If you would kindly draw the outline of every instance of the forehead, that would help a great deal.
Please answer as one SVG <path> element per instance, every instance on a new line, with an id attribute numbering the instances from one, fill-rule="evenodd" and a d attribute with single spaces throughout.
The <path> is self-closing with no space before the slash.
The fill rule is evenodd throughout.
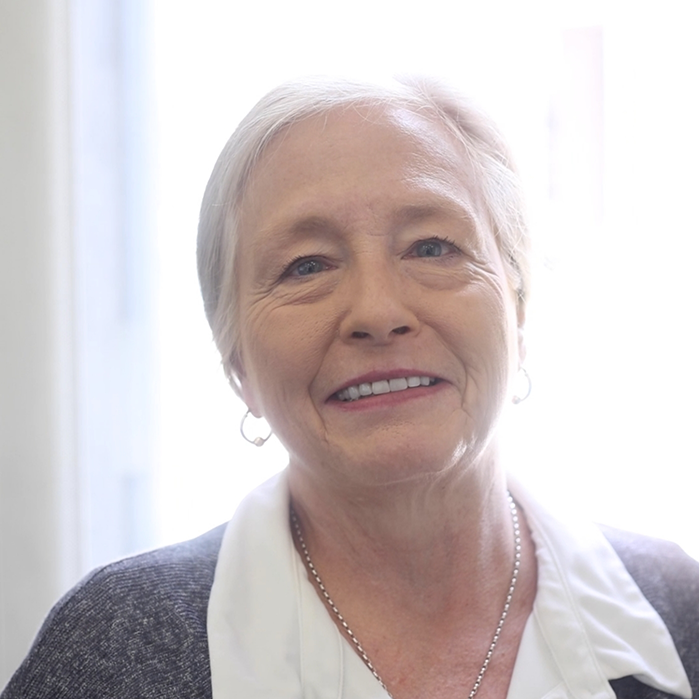
<path id="1" fill-rule="evenodd" d="M 290 157 L 297 161 L 322 152 L 324 158 L 330 152 L 340 157 L 347 146 L 355 153 L 358 145 L 364 143 L 373 151 L 378 146 L 384 155 L 399 152 L 411 151 L 417 153 L 427 150 L 436 158 L 441 158 L 448 164 L 463 164 L 463 148 L 456 138 L 435 115 L 421 114 L 401 107 L 353 105 L 334 109 L 326 113 L 305 118 L 287 127 L 277 134 L 266 149 L 256 168 L 263 169 L 266 162 L 272 159 L 278 163 L 281 158 Z"/>
<path id="2" fill-rule="evenodd" d="M 277 226 L 297 216 L 307 216 L 315 211 L 332 214 L 340 219 L 345 215 L 355 215 L 358 211 L 383 213 L 387 207 L 401 204 L 425 208 L 442 203 L 464 208 L 475 216 L 479 199 L 475 177 L 464 146 L 436 116 L 416 113 L 404 108 L 354 106 L 307 118 L 286 128 L 271 141 L 253 168 L 241 202 L 242 231 L 259 230 Z"/>

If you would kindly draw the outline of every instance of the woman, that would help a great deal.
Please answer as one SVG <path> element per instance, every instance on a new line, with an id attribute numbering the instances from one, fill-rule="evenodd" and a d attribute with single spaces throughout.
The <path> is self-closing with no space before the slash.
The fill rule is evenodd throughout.
<path id="1" fill-rule="evenodd" d="M 561 524 L 512 483 L 510 496 L 497 442 L 498 419 L 508 403 L 519 400 L 513 385 L 525 358 L 523 333 L 528 286 L 527 239 L 512 166 L 497 133 L 481 116 L 454 96 L 428 83 L 385 87 L 319 81 L 282 86 L 263 99 L 239 127 L 219 159 L 204 197 L 199 237 L 199 268 L 205 307 L 228 377 L 255 417 L 264 417 L 290 453 L 288 469 L 247 497 L 228 526 L 193 541 L 100 569 L 58 605 L 3 697 L 334 697 L 642 697 L 690 696 L 698 687 L 699 566 L 673 547 L 609 531 L 609 542 L 597 529 Z"/>

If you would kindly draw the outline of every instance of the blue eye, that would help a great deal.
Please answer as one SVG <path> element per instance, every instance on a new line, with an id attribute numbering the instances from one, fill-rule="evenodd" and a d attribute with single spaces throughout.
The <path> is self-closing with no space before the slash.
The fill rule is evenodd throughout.
<path id="1" fill-rule="evenodd" d="M 453 250 L 454 246 L 448 242 L 437 239 L 431 239 L 429 240 L 421 241 L 416 244 L 413 249 L 416 256 L 421 258 L 438 257 L 444 256 Z"/>
<path id="2" fill-rule="evenodd" d="M 326 266 L 320 260 L 310 258 L 312 259 L 303 259 L 293 263 L 292 264 L 289 269 L 289 273 L 294 276 L 307 276 L 315 274 L 325 270 Z"/>

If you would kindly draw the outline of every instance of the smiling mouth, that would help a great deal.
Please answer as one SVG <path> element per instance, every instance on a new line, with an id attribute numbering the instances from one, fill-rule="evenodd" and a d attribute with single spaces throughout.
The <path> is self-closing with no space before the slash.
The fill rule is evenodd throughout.
<path id="1" fill-rule="evenodd" d="M 431 386 L 437 383 L 438 379 L 426 376 L 412 376 L 408 377 L 400 378 L 363 383 L 345 388 L 335 393 L 333 397 L 342 402 L 350 402 L 374 395 L 379 395 L 407 390 L 413 388 Z"/>

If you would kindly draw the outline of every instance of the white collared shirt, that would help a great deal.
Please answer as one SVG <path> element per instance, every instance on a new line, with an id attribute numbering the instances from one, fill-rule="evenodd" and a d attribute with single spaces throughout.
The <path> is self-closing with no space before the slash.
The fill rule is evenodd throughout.
<path id="1" fill-rule="evenodd" d="M 632 675 L 649 686 L 689 699 L 692 695 L 688 679 L 664 622 L 646 599 L 612 547 L 596 526 L 588 523 L 565 521 L 553 516 L 517 484 L 510 481 L 510 489 L 523 511 L 535 542 L 538 571 L 538 586 L 533 610 L 527 623 L 518 654 L 508 696 L 512 699 L 615 698 L 608 681 Z"/>
<path id="2" fill-rule="evenodd" d="M 294 546 L 288 522 L 289 493 L 285 471 L 253 491 L 240 505 L 224 534 L 208 609 L 208 631 L 214 699 L 292 699 L 386 699 L 387 695 L 347 641 L 342 637 L 311 583 Z M 535 542 L 538 568 L 538 587 L 534 607 L 524 630 L 508 695 L 508 699 L 615 699 L 608 680 L 633 675 L 646 684 L 687 699 L 692 697 L 689 683 L 668 631 L 657 612 L 648 603 L 614 551 L 596 527 L 556 520 L 518 485 L 510 483 L 512 492 L 524 512 Z"/>

